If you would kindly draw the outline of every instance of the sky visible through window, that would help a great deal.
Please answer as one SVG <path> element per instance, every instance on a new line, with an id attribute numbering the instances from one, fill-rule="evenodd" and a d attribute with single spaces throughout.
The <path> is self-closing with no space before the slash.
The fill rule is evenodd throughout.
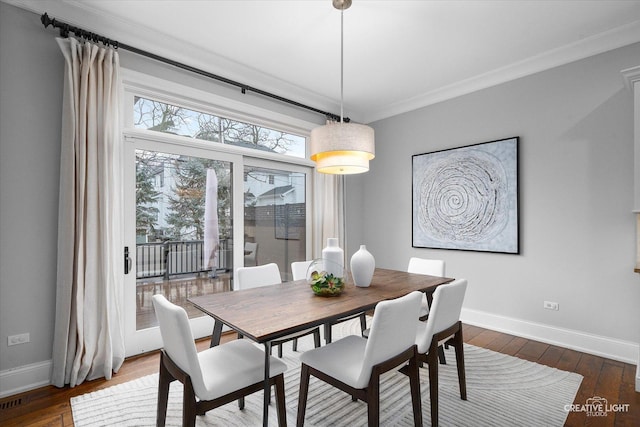
<path id="1" fill-rule="evenodd" d="M 305 145 L 306 141 L 304 137 L 248 123 L 233 120 L 169 104 L 140 97 L 136 97 L 134 101 L 134 124 L 136 128 L 158 131 L 208 141 L 244 147 L 287 155 L 302 158 L 306 157 Z"/>

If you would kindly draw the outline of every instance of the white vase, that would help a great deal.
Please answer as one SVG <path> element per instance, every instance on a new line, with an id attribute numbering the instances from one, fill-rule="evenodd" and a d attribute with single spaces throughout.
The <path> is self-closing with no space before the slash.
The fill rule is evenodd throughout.
<path id="1" fill-rule="evenodd" d="M 355 285 L 359 287 L 368 287 L 371 283 L 375 268 L 375 260 L 372 254 L 368 252 L 365 245 L 360 245 L 360 249 L 356 252 L 353 255 L 350 262 L 351 272 Z"/>
<path id="2" fill-rule="evenodd" d="M 327 272 L 334 275 L 336 277 L 344 277 L 344 251 L 338 245 L 338 238 L 327 238 L 327 246 L 322 251 L 322 258 L 326 261 L 324 267 Z"/>

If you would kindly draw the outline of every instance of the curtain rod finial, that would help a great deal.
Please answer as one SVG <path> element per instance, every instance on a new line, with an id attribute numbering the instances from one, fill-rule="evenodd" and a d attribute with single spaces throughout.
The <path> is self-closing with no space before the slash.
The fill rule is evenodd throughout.
<path id="1" fill-rule="evenodd" d="M 46 28 L 54 22 L 49 18 L 49 17 L 47 13 L 46 12 L 42 15 L 41 16 L 41 21 L 45 28 Z"/>

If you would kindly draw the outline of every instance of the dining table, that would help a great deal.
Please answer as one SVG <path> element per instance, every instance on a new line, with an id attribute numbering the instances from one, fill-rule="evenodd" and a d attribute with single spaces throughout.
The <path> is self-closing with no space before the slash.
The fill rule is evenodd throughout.
<path id="1" fill-rule="evenodd" d="M 373 310 L 379 302 L 400 297 L 414 291 L 424 292 L 429 300 L 436 288 L 455 279 L 450 278 L 425 275 L 390 269 L 376 268 L 370 285 L 366 287 L 356 287 L 351 280 L 346 282 L 343 292 L 337 296 L 325 297 L 315 295 L 305 280 L 291 281 L 269 286 L 190 297 L 188 301 L 215 320 L 211 340 L 211 347 L 219 345 L 223 324 L 247 338 L 265 346 L 263 426 L 267 426 L 270 397 L 269 375 L 270 365 L 271 342 L 287 335 L 322 325 L 328 322 L 352 315 Z"/>

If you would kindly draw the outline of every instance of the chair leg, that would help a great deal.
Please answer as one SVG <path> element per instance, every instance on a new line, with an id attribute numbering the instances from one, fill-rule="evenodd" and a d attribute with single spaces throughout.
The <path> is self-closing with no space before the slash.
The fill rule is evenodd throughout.
<path id="1" fill-rule="evenodd" d="M 457 368 L 458 377 L 459 381 L 460 395 L 462 400 L 467 400 L 466 379 L 464 360 L 464 346 L 462 332 L 462 328 L 460 325 L 460 329 L 454 336 L 455 348 Z"/>
<path id="2" fill-rule="evenodd" d="M 315 330 L 313 334 L 314 340 L 314 347 L 317 348 L 321 346 L 321 341 L 319 328 Z"/>
<path id="3" fill-rule="evenodd" d="M 427 356 L 427 360 L 429 372 L 430 392 L 431 416 L 431 423 L 432 427 L 438 427 L 438 365 L 437 346 L 437 342 L 434 342 L 429 350 Z"/>
<path id="4" fill-rule="evenodd" d="M 293 341 L 293 349 L 294 353 L 296 350 L 297 352 L 298 340 L 296 337 Z"/>
<path id="5" fill-rule="evenodd" d="M 366 320 L 366 315 L 365 313 L 361 313 L 359 318 L 360 318 L 361 333 L 365 333 L 363 332 L 367 329 Z"/>
<path id="6" fill-rule="evenodd" d="M 414 420 L 414 426 L 423 426 L 421 400 L 419 372 L 418 366 L 417 355 L 410 360 L 409 365 L 409 374 L 411 393 L 413 410 Z"/>
<path id="7" fill-rule="evenodd" d="M 372 375 L 369 382 L 367 389 L 368 420 L 368 427 L 378 427 L 379 425 L 379 375 Z"/>
<path id="8" fill-rule="evenodd" d="M 281 374 L 275 377 L 275 391 L 277 408 L 278 424 L 279 427 L 287 427 L 287 420 L 285 402 L 285 395 L 284 376 L 285 375 Z"/>
<path id="9" fill-rule="evenodd" d="M 245 399 L 246 398 L 242 397 L 238 399 L 238 404 L 239 410 L 243 410 L 245 407 Z"/>
<path id="10" fill-rule="evenodd" d="M 279 344 L 278 345 L 278 357 L 281 358 L 283 357 L 283 344 L 281 343 Z"/>
<path id="11" fill-rule="evenodd" d="M 439 346 L 438 349 L 438 357 L 440 364 L 446 364 L 446 359 L 444 351 L 443 346 Z"/>
<path id="12" fill-rule="evenodd" d="M 309 367 L 303 363 L 301 367 L 299 396 L 296 427 L 303 427 L 306 409 L 307 398 L 310 378 Z"/>
<path id="13" fill-rule="evenodd" d="M 325 339 L 326 344 L 328 344 L 332 342 L 332 325 L 329 323 L 325 323 L 324 327 Z"/>
<path id="14" fill-rule="evenodd" d="M 172 381 L 171 375 L 163 363 L 164 353 L 162 353 L 161 356 L 158 389 L 157 418 L 157 427 L 163 427 L 165 426 L 170 382 Z"/>
<path id="15" fill-rule="evenodd" d="M 183 384 L 183 427 L 195 427 L 196 417 L 196 397 L 191 383 L 192 382 L 188 381 Z"/>

